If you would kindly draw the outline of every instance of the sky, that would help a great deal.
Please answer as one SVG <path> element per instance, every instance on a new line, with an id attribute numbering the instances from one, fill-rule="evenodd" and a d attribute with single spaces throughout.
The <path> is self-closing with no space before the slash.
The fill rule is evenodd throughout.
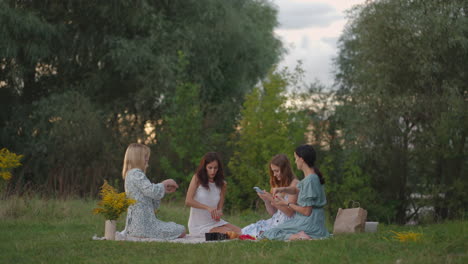
<path id="1" fill-rule="evenodd" d="M 305 74 L 305 81 L 310 84 L 316 80 L 329 87 L 333 84 L 334 80 L 333 71 L 333 59 L 338 55 L 337 42 L 347 22 L 345 14 L 346 10 L 357 4 L 362 4 L 366 0 L 273 0 L 273 2 L 278 8 L 278 13 L 279 27 L 274 31 L 281 40 L 287 51 L 279 65 L 281 67 L 286 66 L 294 70 L 298 60 L 302 61 Z"/>

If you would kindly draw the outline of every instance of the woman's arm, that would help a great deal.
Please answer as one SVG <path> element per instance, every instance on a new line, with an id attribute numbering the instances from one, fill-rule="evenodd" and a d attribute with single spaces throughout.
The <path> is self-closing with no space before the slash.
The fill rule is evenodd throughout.
<path id="1" fill-rule="evenodd" d="M 207 210 L 211 209 L 211 208 L 195 200 L 194 197 L 197 189 L 199 185 L 198 179 L 197 179 L 196 175 L 194 175 L 190 183 L 187 193 L 185 203 L 186 206 Z"/>
<path id="2" fill-rule="evenodd" d="M 295 211 L 305 216 L 310 216 L 312 212 L 312 206 L 307 206 L 303 207 L 296 204 L 291 204 L 290 202 L 289 207 Z"/>
<path id="3" fill-rule="evenodd" d="M 227 184 L 225 181 L 224 184 L 222 188 L 221 189 L 220 195 L 220 199 L 217 206 L 217 211 L 212 213 L 212 218 L 219 222 L 220 219 L 222 215 L 223 217 L 223 212 L 222 212 L 224 204 L 225 196 L 227 189 Z"/>
<path id="4" fill-rule="evenodd" d="M 225 181 L 224 184 L 222 188 L 221 187 L 220 197 L 217 207 L 217 209 L 221 211 L 223 210 L 225 195 L 227 188 L 227 184 Z"/>
<path id="5" fill-rule="evenodd" d="M 194 197 L 197 189 L 199 185 L 198 178 L 194 174 L 190 183 L 187 193 L 186 198 L 185 205 L 191 207 L 206 210 L 211 214 L 212 218 L 216 220 L 220 218 L 219 214 L 218 216 L 217 208 L 212 208 L 195 200 Z"/>
<path id="6" fill-rule="evenodd" d="M 276 201 L 276 205 L 279 206 L 285 207 L 293 210 L 294 211 L 306 216 L 310 216 L 310 215 L 312 211 L 312 206 L 300 206 L 294 203 L 286 202 L 288 201 L 278 198 L 274 201 Z"/>
<path id="7" fill-rule="evenodd" d="M 267 212 L 272 216 L 275 212 L 276 214 L 277 209 L 274 203 L 276 203 L 275 202 L 272 195 L 264 190 L 263 189 L 264 193 L 257 193 L 260 198 L 264 201 Z"/>
<path id="8" fill-rule="evenodd" d="M 143 195 L 151 198 L 156 200 L 160 200 L 164 197 L 165 193 L 165 187 L 163 183 L 155 184 L 151 183 L 149 179 L 146 176 L 141 170 L 134 170 L 130 172 L 125 181 L 131 181 L 132 184 L 143 193 Z"/>
<path id="9" fill-rule="evenodd" d="M 290 217 L 294 215 L 295 211 L 291 208 L 287 206 L 287 204 L 286 205 L 276 207 L 283 212 L 286 215 Z M 288 197 L 287 203 L 292 204 L 296 204 L 297 202 L 297 195 L 295 194 L 289 194 Z M 296 185 L 297 187 L 298 182 L 297 180 L 293 180 L 290 185 L 289 187 L 293 187 L 297 189 Z"/>
<path id="10" fill-rule="evenodd" d="M 287 187 L 283 187 L 273 188 L 273 194 L 279 193 L 281 192 L 294 195 L 298 194 L 299 191 L 297 187 L 295 186 L 289 186 Z"/>

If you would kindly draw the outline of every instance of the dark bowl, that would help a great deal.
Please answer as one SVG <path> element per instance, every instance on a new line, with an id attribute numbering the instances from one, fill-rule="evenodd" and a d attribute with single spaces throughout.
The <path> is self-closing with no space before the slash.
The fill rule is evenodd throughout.
<path id="1" fill-rule="evenodd" d="M 228 239 L 228 235 L 223 233 L 214 232 L 212 233 L 205 233 L 205 240 L 207 241 L 211 241 L 224 240 Z"/>

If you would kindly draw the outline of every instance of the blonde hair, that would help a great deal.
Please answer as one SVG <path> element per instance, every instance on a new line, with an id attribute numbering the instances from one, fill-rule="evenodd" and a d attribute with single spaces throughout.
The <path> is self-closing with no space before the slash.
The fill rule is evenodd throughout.
<path id="1" fill-rule="evenodd" d="M 125 179 L 126 175 L 127 172 L 132 169 L 136 168 L 140 169 L 145 172 L 146 170 L 145 162 L 145 158 L 149 158 L 150 153 L 150 149 L 148 146 L 141 144 L 135 143 L 131 143 L 128 147 L 126 151 L 123 164 L 122 175 L 123 179 Z"/>

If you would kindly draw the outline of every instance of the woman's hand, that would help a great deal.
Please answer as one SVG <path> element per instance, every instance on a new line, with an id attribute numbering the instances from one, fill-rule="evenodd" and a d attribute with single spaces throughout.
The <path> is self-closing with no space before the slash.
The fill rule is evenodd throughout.
<path id="1" fill-rule="evenodd" d="M 221 216 L 223 215 L 221 210 L 216 209 L 218 208 L 212 208 L 210 207 L 206 210 L 209 212 L 210 212 L 212 219 L 216 221 L 220 221 Z"/>
<path id="2" fill-rule="evenodd" d="M 257 193 L 257 194 L 263 201 L 267 202 L 271 202 L 273 201 L 273 197 L 270 193 L 265 191 L 266 190 L 262 190 L 265 192 L 261 193 Z"/>
<path id="3" fill-rule="evenodd" d="M 164 186 L 165 188 L 165 192 L 168 193 L 172 193 L 176 191 L 178 187 L 177 183 L 172 179 L 167 179 L 161 182 Z"/>
<path id="4" fill-rule="evenodd" d="M 219 210 L 218 208 L 217 212 L 217 216 L 219 216 L 215 219 L 213 220 L 217 221 L 220 221 L 222 216 L 223 216 L 223 214 L 222 210 Z"/>
<path id="5" fill-rule="evenodd" d="M 278 196 L 275 196 L 274 204 L 277 206 L 287 206 L 288 204 L 288 202 L 284 199 Z"/>

